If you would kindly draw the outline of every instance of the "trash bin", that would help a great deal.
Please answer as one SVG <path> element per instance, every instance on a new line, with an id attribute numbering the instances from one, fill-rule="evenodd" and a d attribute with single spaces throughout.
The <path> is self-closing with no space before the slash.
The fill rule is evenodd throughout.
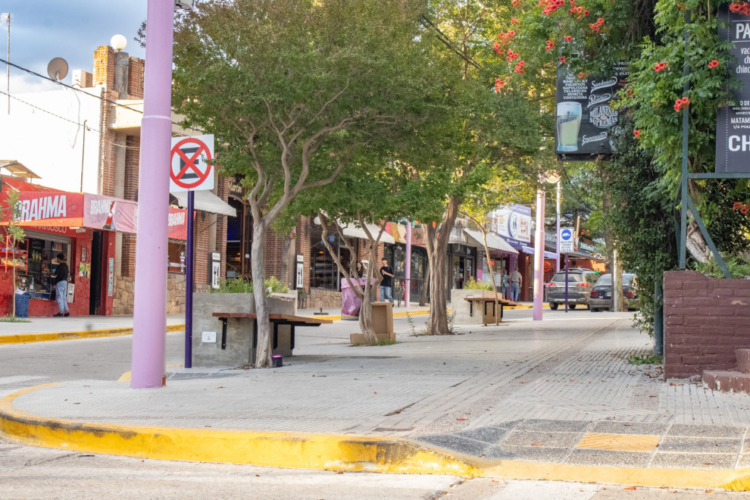
<path id="1" fill-rule="evenodd" d="M 29 312 L 30 296 L 25 294 L 21 295 L 17 294 L 15 297 L 15 316 L 19 318 L 28 318 Z"/>

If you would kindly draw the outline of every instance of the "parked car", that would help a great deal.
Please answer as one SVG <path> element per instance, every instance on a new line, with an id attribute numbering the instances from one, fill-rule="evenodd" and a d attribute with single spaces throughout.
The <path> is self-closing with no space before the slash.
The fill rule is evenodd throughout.
<path id="1" fill-rule="evenodd" d="M 568 305 L 570 309 L 574 309 L 579 305 L 588 307 L 591 285 L 586 278 L 586 275 L 594 272 L 587 269 L 574 268 L 568 270 Z M 547 300 L 551 310 L 557 310 L 559 306 L 565 304 L 565 271 L 562 270 L 555 274 L 548 286 L 547 293 Z"/>
<path id="2" fill-rule="evenodd" d="M 612 279 L 611 274 L 605 274 L 600 277 L 593 287 L 590 296 L 590 310 L 595 311 L 602 309 L 611 309 Z M 628 309 L 633 310 L 638 308 L 638 298 L 634 288 L 636 278 L 636 274 L 623 273 L 622 277 L 623 287 L 623 295 L 626 299 Z"/>

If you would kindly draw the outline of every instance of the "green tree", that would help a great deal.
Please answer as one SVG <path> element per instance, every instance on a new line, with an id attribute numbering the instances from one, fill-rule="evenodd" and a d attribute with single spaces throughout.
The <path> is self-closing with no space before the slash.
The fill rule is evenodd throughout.
<path id="1" fill-rule="evenodd" d="M 173 101 L 186 117 L 185 125 L 198 126 L 216 135 L 223 175 L 243 175 L 253 219 L 252 276 L 259 331 L 256 367 L 271 366 L 271 342 L 266 299 L 263 291 L 263 240 L 270 226 L 299 193 L 332 183 L 339 174 L 352 165 L 352 158 L 364 153 L 372 139 L 387 133 L 396 123 L 421 117 L 430 104 L 423 99 L 424 89 L 432 80 L 417 18 L 424 4 L 419 0 L 328 0 L 321 2 L 310 0 L 212 0 L 199 3 L 197 7 L 177 21 L 175 35 Z"/>
<path id="2" fill-rule="evenodd" d="M 5 205 L 0 204 L 0 221 L 6 222 L 4 233 L 0 232 L 0 243 L 4 243 L 7 249 L 15 250 L 18 242 L 26 237 L 23 229 L 15 222 L 20 219 L 21 213 L 21 207 L 19 202 L 20 192 L 12 188 L 8 193 L 6 198 Z M 13 256 L 12 275 L 13 290 L 15 294 L 16 273 L 15 256 Z M 15 299 L 15 295 L 12 301 L 12 315 L 14 318 L 16 314 Z"/>

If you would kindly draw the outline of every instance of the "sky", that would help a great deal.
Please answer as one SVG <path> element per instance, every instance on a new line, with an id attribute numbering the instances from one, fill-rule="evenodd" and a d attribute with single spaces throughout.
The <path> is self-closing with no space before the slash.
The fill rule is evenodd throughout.
<path id="1" fill-rule="evenodd" d="M 145 58 L 145 51 L 133 40 L 141 23 L 146 17 L 147 0 L 0 0 L 0 12 L 10 12 L 13 16 L 11 27 L 10 62 L 47 76 L 48 61 L 60 56 L 68 62 L 70 70 L 64 82 L 70 84 L 73 70 L 80 69 L 91 72 L 93 65 L 93 53 L 97 46 L 109 45 L 111 37 L 117 34 L 124 35 L 129 42 L 125 50 L 132 56 Z M 11 67 L 10 74 L 10 94 L 16 94 L 55 89 L 55 85 Z M 0 28 L 0 58 L 6 59 L 7 26 L 3 24 Z M 6 66 L 0 63 L 0 90 L 6 91 Z"/>

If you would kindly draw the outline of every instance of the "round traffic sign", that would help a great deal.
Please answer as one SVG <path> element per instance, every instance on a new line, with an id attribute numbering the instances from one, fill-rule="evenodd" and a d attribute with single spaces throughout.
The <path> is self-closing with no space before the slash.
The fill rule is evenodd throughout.
<path id="1" fill-rule="evenodd" d="M 210 150 L 205 143 L 195 138 L 189 137 L 177 143 L 172 149 L 170 160 L 171 161 L 170 176 L 175 184 L 185 189 L 192 189 L 198 187 L 208 178 L 212 167 L 210 163 L 212 159 Z"/>
<path id="2" fill-rule="evenodd" d="M 572 233 L 569 229 L 565 229 L 561 231 L 561 239 L 564 240 L 568 240 L 572 238 Z"/>

